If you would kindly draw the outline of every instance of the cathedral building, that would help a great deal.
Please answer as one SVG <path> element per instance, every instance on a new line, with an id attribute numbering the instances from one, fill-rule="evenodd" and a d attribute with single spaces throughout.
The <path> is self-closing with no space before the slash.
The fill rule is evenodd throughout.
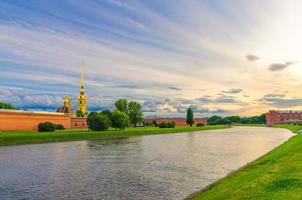
<path id="1" fill-rule="evenodd" d="M 68 114 L 69 116 L 73 116 L 74 114 L 73 107 L 71 103 L 70 97 L 66 95 L 64 99 L 64 101 L 63 105 L 58 108 L 56 112 Z"/>

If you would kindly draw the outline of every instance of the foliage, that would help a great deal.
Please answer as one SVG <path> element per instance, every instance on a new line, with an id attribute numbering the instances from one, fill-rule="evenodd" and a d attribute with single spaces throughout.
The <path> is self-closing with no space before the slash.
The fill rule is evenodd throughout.
<path id="1" fill-rule="evenodd" d="M 193 112 L 192 108 L 188 108 L 187 111 L 186 121 L 187 125 L 188 125 L 192 126 L 194 123 L 194 119 Z"/>
<path id="2" fill-rule="evenodd" d="M 84 117 L 85 114 L 80 110 L 77 110 L 76 115 L 78 117 Z"/>
<path id="3" fill-rule="evenodd" d="M 197 123 L 196 126 L 199 127 L 203 127 L 205 125 L 202 123 Z"/>
<path id="4" fill-rule="evenodd" d="M 175 126 L 176 126 L 174 121 L 170 122 L 162 122 L 157 126 L 160 128 L 175 128 Z"/>
<path id="5" fill-rule="evenodd" d="M 133 125 L 133 127 L 136 127 L 138 123 L 142 122 L 143 121 L 143 117 L 142 106 L 138 103 L 134 101 L 130 101 L 128 105 L 128 114 L 130 121 L 131 125 Z"/>
<path id="6" fill-rule="evenodd" d="M 61 124 L 56 124 L 56 130 L 65 130 L 65 127 Z"/>
<path id="7" fill-rule="evenodd" d="M 233 123 L 250 124 L 265 124 L 266 122 L 265 114 L 263 114 L 259 116 L 246 117 L 232 116 L 222 117 L 214 115 L 208 119 L 208 124 L 211 125 L 231 124 Z"/>
<path id="8" fill-rule="evenodd" d="M 115 128 L 119 128 L 117 129 L 122 130 L 129 126 L 130 122 L 129 118 L 127 114 L 116 109 L 112 113 L 112 127 Z"/>
<path id="9" fill-rule="evenodd" d="M 128 103 L 126 99 L 120 99 L 116 101 L 115 104 L 116 109 L 127 114 L 128 114 Z"/>
<path id="10" fill-rule="evenodd" d="M 110 121 L 107 115 L 106 115 L 99 113 L 95 112 L 91 112 L 87 117 L 87 123 L 90 130 L 96 131 L 100 131 L 107 130 L 110 126 Z"/>
<path id="11" fill-rule="evenodd" d="M 41 132 L 54 132 L 56 128 L 56 124 L 49 122 L 42 122 L 44 123 L 39 123 L 38 126 L 38 131 Z"/>
<path id="12" fill-rule="evenodd" d="M 112 111 L 111 111 L 107 109 L 108 110 L 105 110 L 101 111 L 101 114 L 105 115 L 110 119 L 108 120 L 112 121 Z"/>
<path id="13" fill-rule="evenodd" d="M 15 110 L 16 108 L 10 104 L 8 103 L 0 102 L 0 109 L 11 109 Z"/>

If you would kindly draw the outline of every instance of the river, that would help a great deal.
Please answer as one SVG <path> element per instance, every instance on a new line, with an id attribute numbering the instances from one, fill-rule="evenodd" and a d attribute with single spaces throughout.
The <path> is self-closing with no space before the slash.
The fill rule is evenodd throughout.
<path id="1" fill-rule="evenodd" d="M 164 199 L 182 199 L 199 190 L 266 153 L 287 140 L 293 135 L 290 131 L 284 129 L 252 127 L 233 127 L 235 128 L 217 130 L 171 134 L 143 136 L 111 139 L 54 143 L 0 147 L 0 199 L 104 199 L 120 199 L 124 200 L 131 199 L 157 200 Z"/>

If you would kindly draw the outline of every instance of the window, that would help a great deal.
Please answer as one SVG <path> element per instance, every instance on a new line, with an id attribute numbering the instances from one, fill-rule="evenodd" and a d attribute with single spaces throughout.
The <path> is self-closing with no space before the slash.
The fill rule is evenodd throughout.
<path id="1" fill-rule="evenodd" d="M 85 123 L 83 123 L 82 126 L 85 126 Z"/>
<path id="2" fill-rule="evenodd" d="M 77 126 L 77 123 L 75 123 L 75 126 Z"/>

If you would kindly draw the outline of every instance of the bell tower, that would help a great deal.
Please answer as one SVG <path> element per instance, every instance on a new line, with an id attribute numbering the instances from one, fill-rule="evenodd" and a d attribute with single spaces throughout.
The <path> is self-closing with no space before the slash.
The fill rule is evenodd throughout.
<path id="1" fill-rule="evenodd" d="M 81 112 L 85 115 L 87 114 L 87 99 L 85 95 L 84 82 L 84 63 L 82 66 L 81 72 L 80 89 L 80 95 L 78 97 L 78 105 L 77 110 Z"/>

